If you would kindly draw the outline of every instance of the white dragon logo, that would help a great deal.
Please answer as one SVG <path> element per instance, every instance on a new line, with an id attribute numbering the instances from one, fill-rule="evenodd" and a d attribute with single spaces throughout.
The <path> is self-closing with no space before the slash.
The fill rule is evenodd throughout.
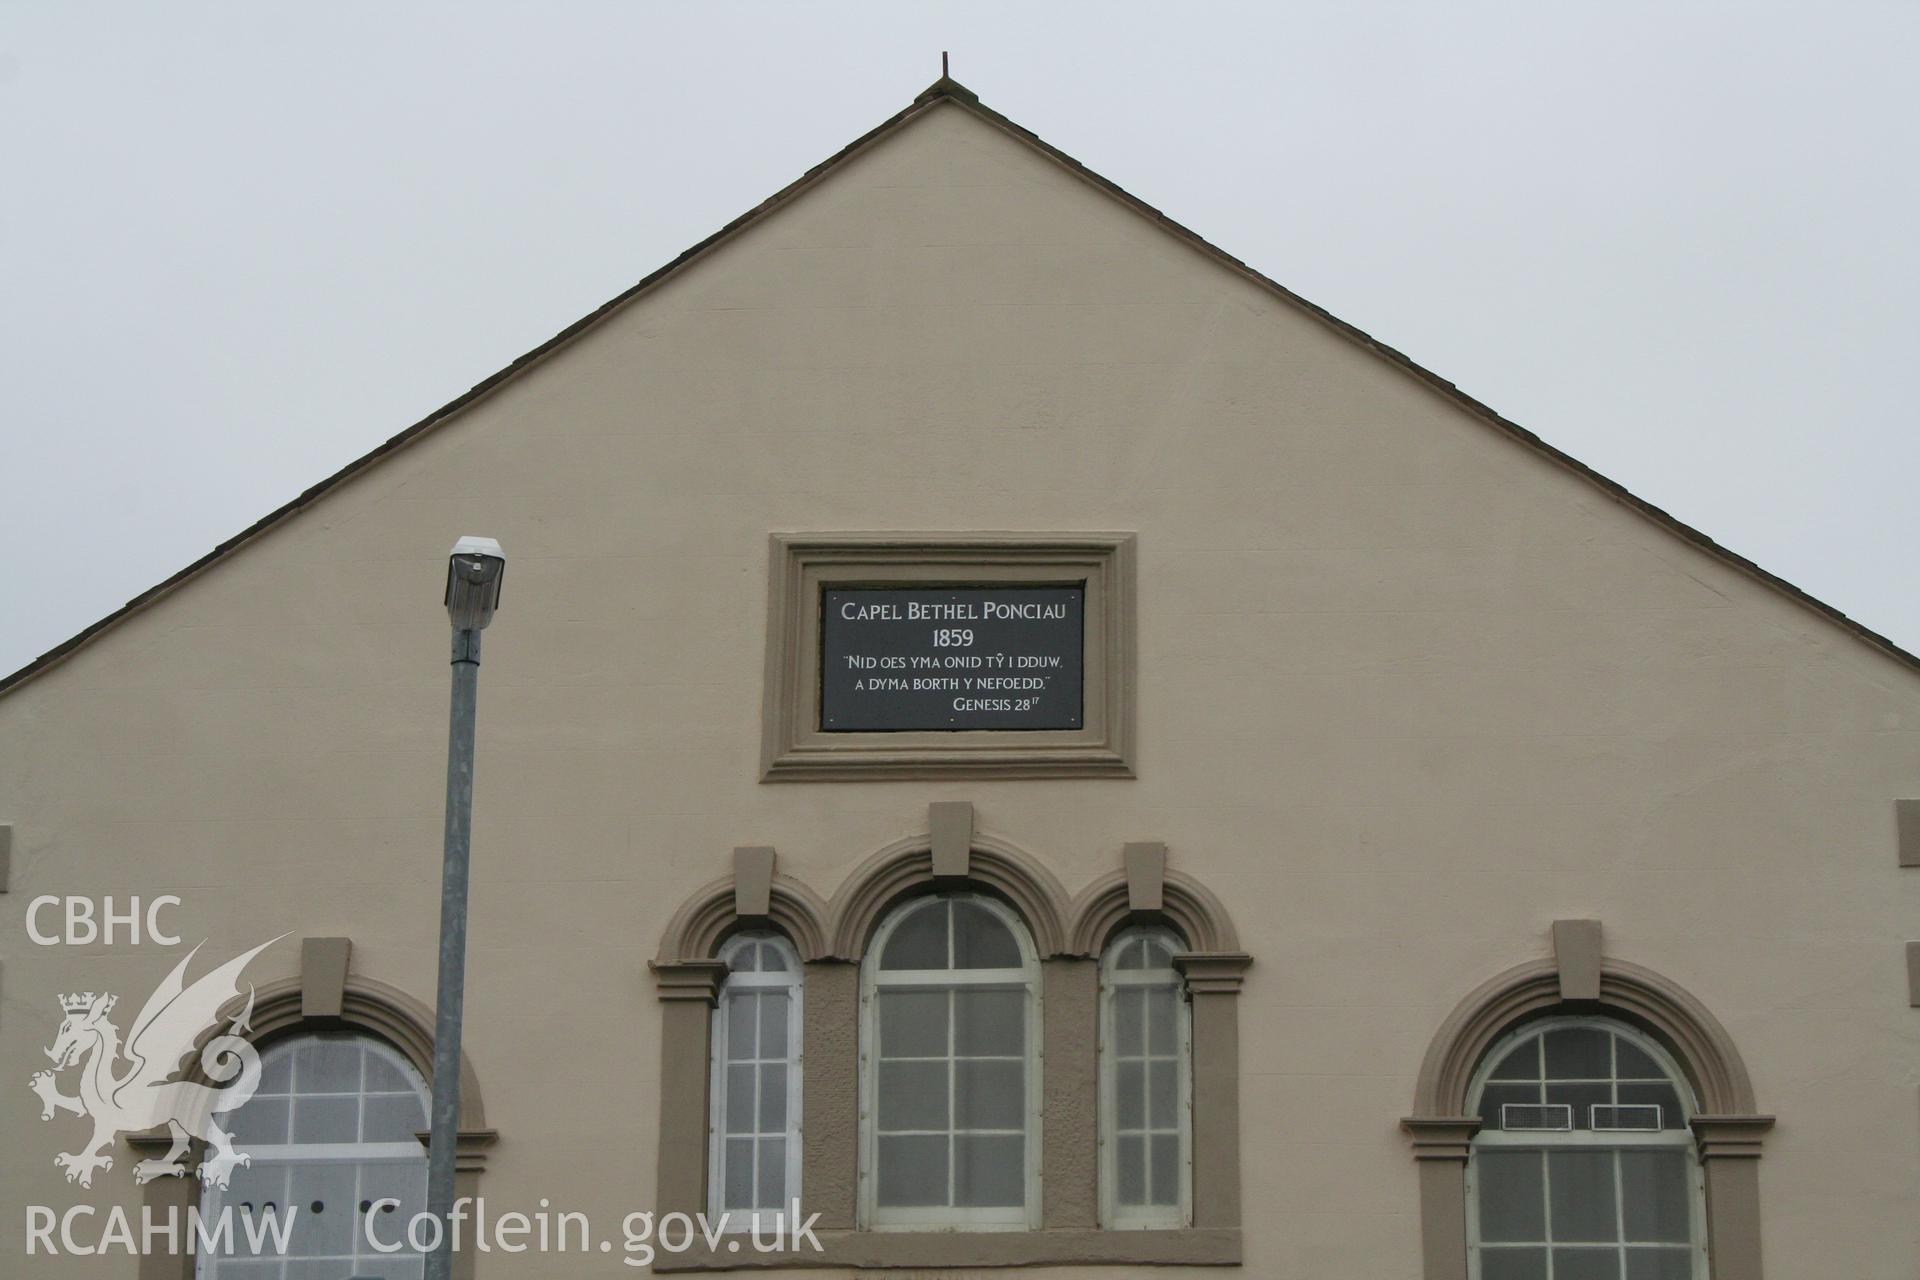
<path id="1" fill-rule="evenodd" d="M 43 1101 L 43 1121 L 62 1110 L 93 1119 L 93 1136 L 77 1152 L 55 1155 L 68 1181 L 89 1188 L 96 1169 L 112 1169 L 111 1147 L 117 1135 L 166 1125 L 173 1145 L 164 1157 L 139 1161 L 134 1170 L 137 1184 L 160 1176 L 184 1176 L 190 1139 L 200 1137 L 214 1149 L 200 1164 L 199 1175 L 209 1185 L 226 1188 L 234 1166 L 250 1164 L 250 1157 L 232 1147 L 232 1138 L 213 1118 L 241 1107 L 257 1090 L 261 1069 L 258 1053 L 246 1038 L 253 1006 L 253 989 L 247 987 L 245 1007 L 199 1051 L 203 1074 L 224 1087 L 170 1079 L 203 1030 L 217 1021 L 220 1008 L 239 995 L 238 978 L 244 967 L 276 937 L 185 986 L 182 976 L 200 947 L 196 946 L 157 987 L 135 1019 L 124 1043 L 108 1015 L 118 1000 L 113 994 L 86 992 L 59 997 L 65 1016 L 53 1045 L 45 1051 L 56 1066 L 34 1073 L 28 1085 Z M 54 1075 L 80 1064 L 78 1096 L 60 1094 Z M 122 1074 L 114 1071 L 122 1057 L 129 1064 Z"/>

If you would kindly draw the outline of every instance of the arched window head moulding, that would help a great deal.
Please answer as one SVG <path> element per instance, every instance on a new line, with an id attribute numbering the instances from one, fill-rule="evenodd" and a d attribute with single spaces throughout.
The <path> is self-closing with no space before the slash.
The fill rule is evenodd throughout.
<path id="1" fill-rule="evenodd" d="M 881 849 L 852 872 L 834 897 L 831 909 L 830 954 L 850 962 L 861 960 L 880 922 L 891 907 L 909 897 L 943 888 L 966 887 L 991 893 L 1014 909 L 1030 933 L 1040 959 L 1068 953 L 1069 898 L 1056 878 L 1036 859 L 1008 842 L 975 832 L 966 877 L 941 877 L 934 874 L 930 835 L 912 836 Z"/>
<path id="2" fill-rule="evenodd" d="M 426 1081 L 432 1079 L 434 1014 L 430 1007 L 397 988 L 359 975 L 348 975 L 342 992 L 340 1013 L 334 1017 L 310 1018 L 302 1010 L 302 979 L 297 976 L 270 981 L 254 989 L 250 1041 L 261 1047 L 284 1035 L 299 1031 L 352 1030 L 365 1032 L 397 1049 Z M 483 1095 L 470 1059 L 463 1049 L 461 1060 L 459 1124 L 463 1137 L 469 1132 L 487 1131 Z M 191 1056 L 191 1065 L 183 1079 L 208 1084 L 199 1065 L 199 1049 L 245 1004 L 242 996 L 221 1011 L 219 1024 L 203 1033 Z"/>
<path id="3" fill-rule="evenodd" d="M 1161 907 L 1158 911 L 1138 912 L 1131 908 L 1128 881 L 1125 871 L 1113 872 L 1095 881 L 1080 893 L 1072 908 L 1068 950 L 1072 955 L 1097 957 L 1110 939 L 1129 925 L 1158 924 L 1171 928 L 1183 938 L 1186 951 L 1205 953 L 1235 953 L 1241 946 L 1230 915 L 1217 897 L 1197 881 L 1179 871 L 1167 869 L 1161 887 Z"/>
<path id="4" fill-rule="evenodd" d="M 1611 1014 L 1648 1030 L 1673 1053 L 1698 1096 L 1702 1116 L 1751 1116 L 1757 1108 L 1747 1070 L 1729 1034 L 1707 1008 L 1681 986 L 1644 967 L 1609 957 L 1601 960 L 1599 999 L 1589 1003 L 1592 1012 Z M 1415 1096 L 1414 1117 L 1464 1117 L 1473 1075 L 1491 1044 L 1524 1021 L 1566 1008 L 1561 996 L 1559 967 L 1550 957 L 1518 965 L 1492 978 L 1462 1000 L 1437 1031 L 1423 1059 Z"/>
<path id="5" fill-rule="evenodd" d="M 768 911 L 765 917 L 740 917 L 736 912 L 736 878 L 730 874 L 707 884 L 690 896 L 668 923 L 655 963 L 713 959 L 728 937 L 743 928 L 771 928 L 788 938 L 804 963 L 829 958 L 828 906 L 805 884 L 784 875 L 773 875 L 768 896 Z"/>
<path id="6" fill-rule="evenodd" d="M 713 880 L 691 894 L 668 923 L 655 959 L 656 964 L 711 960 L 729 936 L 744 927 L 770 927 L 790 938 L 804 963 L 827 959 L 860 961 L 881 918 L 893 904 L 917 893 L 965 885 L 997 895 L 1020 914 L 1041 957 L 1066 956 L 1097 958 L 1108 939 L 1129 924 L 1160 924 L 1175 930 L 1193 953 L 1234 953 L 1240 948 L 1237 930 L 1221 900 L 1197 880 L 1177 870 L 1166 870 L 1157 911 L 1133 910 L 1125 871 L 1105 874 L 1072 898 L 1040 860 L 1003 838 L 972 832 L 965 877 L 935 875 L 932 834 L 910 836 L 880 849 L 852 871 L 828 904 L 804 883 L 785 875 L 772 876 L 766 917 L 736 915 L 736 878 L 730 875 Z"/>

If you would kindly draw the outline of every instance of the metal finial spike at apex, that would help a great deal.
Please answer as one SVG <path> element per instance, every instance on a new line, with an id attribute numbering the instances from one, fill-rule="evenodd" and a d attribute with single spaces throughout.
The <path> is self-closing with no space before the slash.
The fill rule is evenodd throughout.
<path id="1" fill-rule="evenodd" d="M 941 74 L 943 78 L 948 78 L 950 74 L 949 69 L 949 58 L 948 51 L 943 51 L 941 56 L 942 60 L 942 67 Z"/>

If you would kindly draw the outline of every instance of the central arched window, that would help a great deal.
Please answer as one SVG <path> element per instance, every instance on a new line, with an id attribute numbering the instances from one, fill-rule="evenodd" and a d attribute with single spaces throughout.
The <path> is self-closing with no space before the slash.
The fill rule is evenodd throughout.
<path id="1" fill-rule="evenodd" d="M 197 1275 L 203 1280 L 283 1280 L 322 1275 L 414 1280 L 422 1275 L 423 1257 L 407 1246 L 407 1225 L 425 1206 L 427 1154 L 416 1134 L 427 1128 L 427 1086 L 406 1058 L 387 1045 L 363 1034 L 294 1034 L 262 1050 L 260 1087 L 229 1120 L 235 1146 L 251 1157 L 251 1164 L 234 1168 L 227 1189 L 208 1188 L 202 1210 L 212 1227 L 227 1209 L 236 1252 L 199 1256 Z M 260 1252 L 249 1248 L 248 1222 L 258 1231 L 267 1214 L 284 1223 L 293 1213 L 285 1253 L 275 1251 L 270 1234 Z M 373 1233 L 383 1244 L 400 1244 L 399 1252 L 381 1253 L 368 1240 L 367 1217 L 374 1214 Z"/>
<path id="2" fill-rule="evenodd" d="M 867 1222 L 874 1227 L 1022 1227 L 1038 1225 L 1038 963 L 1026 930 L 1011 911 L 995 900 L 974 894 L 916 899 L 887 916 L 877 933 L 863 972 L 861 1201 Z"/>
<path id="3" fill-rule="evenodd" d="M 712 1041 L 712 1143 L 710 1204 L 726 1217 L 726 1229 L 741 1230 L 776 1221 L 799 1196 L 801 1071 L 798 1052 L 802 1022 L 802 972 L 798 955 L 785 939 L 773 933 L 755 932 L 735 936 L 719 952 L 729 971 L 715 1008 Z"/>
<path id="4" fill-rule="evenodd" d="M 1562 1018 L 1528 1024 L 1495 1046 L 1482 1063 L 1470 1096 L 1483 1125 L 1473 1141 L 1468 1170 L 1469 1242 L 1477 1280 L 1699 1280 L 1707 1276 L 1701 1177 L 1688 1124 L 1693 1108 L 1691 1091 L 1665 1051 L 1638 1031 L 1611 1020 Z"/>

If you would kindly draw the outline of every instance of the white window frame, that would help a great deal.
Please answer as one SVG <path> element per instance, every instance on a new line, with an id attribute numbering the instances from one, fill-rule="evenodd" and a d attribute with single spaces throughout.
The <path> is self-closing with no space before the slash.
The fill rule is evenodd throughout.
<path id="1" fill-rule="evenodd" d="M 1187 1227 L 1191 1220 L 1192 1175 L 1191 1010 L 1180 975 L 1174 969 L 1122 970 L 1117 968 L 1120 953 L 1127 944 L 1145 939 L 1163 942 L 1174 955 L 1186 950 L 1186 944 L 1172 930 L 1157 926 L 1134 926 L 1117 933 L 1102 952 L 1099 971 L 1098 1079 L 1101 1221 L 1108 1229 L 1171 1229 Z M 1119 989 L 1172 988 L 1177 1022 L 1177 1116 L 1180 1156 L 1179 1198 L 1176 1205 L 1121 1206 L 1118 1199 L 1118 1107 L 1114 1001 Z"/>
<path id="2" fill-rule="evenodd" d="M 888 941 L 900 922 L 929 901 L 919 896 L 895 907 L 880 926 L 862 964 L 860 1047 L 860 1161 L 858 1174 L 861 1221 L 865 1228 L 879 1231 L 936 1230 L 1027 1230 L 1040 1226 L 1042 998 L 1038 958 L 1028 928 L 1016 913 L 992 897 L 970 893 L 943 893 L 936 900 L 974 902 L 991 912 L 1008 927 L 1022 955 L 1022 967 L 993 969 L 886 970 L 879 967 Z M 878 995 L 889 989 L 956 988 L 1022 990 L 1026 991 L 1024 1157 L 1024 1205 L 1016 1207 L 900 1206 L 882 1208 L 878 1203 Z M 951 1053 L 953 1029 L 949 1026 L 949 1049 Z"/>
<path id="3" fill-rule="evenodd" d="M 787 965 L 785 972 L 728 972 L 712 1014 L 710 1066 L 708 1221 L 721 1223 L 725 1232 L 760 1232 L 765 1239 L 782 1227 L 790 1216 L 786 1208 L 801 1196 L 801 1105 L 802 1099 L 804 970 L 792 942 L 774 931 L 754 931 L 734 936 L 721 948 L 717 958 L 730 964 L 734 956 L 748 945 L 774 945 Z M 733 992 L 780 990 L 789 992 L 785 1150 L 785 1194 L 781 1209 L 741 1211 L 725 1209 L 726 1080 L 728 1004 Z M 755 1133 L 756 1144 L 767 1135 Z"/>
<path id="4" fill-rule="evenodd" d="M 415 1140 L 388 1142 L 247 1144 L 243 1149 L 256 1165 L 281 1164 L 310 1166 L 327 1163 L 418 1163 L 424 1180 L 428 1156 L 424 1144 Z M 422 1104 L 423 1115 L 431 1117 L 430 1088 L 411 1062 L 391 1046 L 368 1033 L 355 1031 L 344 1035 L 303 1032 L 272 1041 L 261 1054 L 263 1062 L 270 1056 L 290 1055 L 309 1043 L 350 1041 L 397 1070 L 413 1087 Z M 261 1260 L 278 1261 L 283 1275 L 287 1263 L 310 1260 L 307 1255 L 246 1254 L 235 1252 L 224 1254 L 195 1253 L 195 1280 L 217 1280 L 222 1261 L 249 1263 L 248 1276 Z M 397 1259 L 424 1258 L 406 1244 L 406 1221 L 397 1217 L 394 1225 L 379 1234 L 384 1243 L 400 1242 L 402 1249 L 386 1257 Z M 211 1225 L 231 1194 L 224 1188 L 203 1187 L 200 1210 Z M 234 1240 L 245 1240 L 245 1225 L 236 1217 L 232 1228 Z M 291 1099 L 307 1096 L 365 1097 L 364 1087 L 358 1095 L 287 1094 Z M 359 1260 L 363 1239 L 356 1238 L 355 1259 Z M 365 1228 L 356 1218 L 356 1237 Z"/>
<path id="5" fill-rule="evenodd" d="M 1710 1270 L 1705 1214 L 1704 1172 L 1689 1126 L 1656 1132 L 1627 1130 L 1478 1132 L 1472 1140 L 1465 1182 L 1469 1280 L 1481 1280 L 1481 1242 L 1479 1238 L 1479 1176 L 1477 1156 L 1480 1151 L 1629 1150 L 1683 1150 L 1687 1158 L 1691 1275 L 1694 1280 L 1709 1280 Z M 1516 1043 L 1558 1029 L 1581 1027 L 1605 1030 L 1625 1039 L 1650 1057 L 1666 1073 L 1680 1102 L 1683 1122 L 1690 1119 L 1697 1106 L 1690 1082 L 1664 1047 L 1633 1028 L 1610 1018 L 1572 1016 L 1549 1018 L 1525 1023 L 1499 1040 L 1483 1056 L 1468 1090 L 1469 1113 L 1477 1115 L 1483 1086 Z M 1624 1214 L 1624 1200 L 1615 1163 L 1615 1215 Z M 1551 1235 L 1551 1183 L 1545 1189 L 1546 1231 Z M 1550 1239 L 1548 1273 L 1552 1274 Z"/>

